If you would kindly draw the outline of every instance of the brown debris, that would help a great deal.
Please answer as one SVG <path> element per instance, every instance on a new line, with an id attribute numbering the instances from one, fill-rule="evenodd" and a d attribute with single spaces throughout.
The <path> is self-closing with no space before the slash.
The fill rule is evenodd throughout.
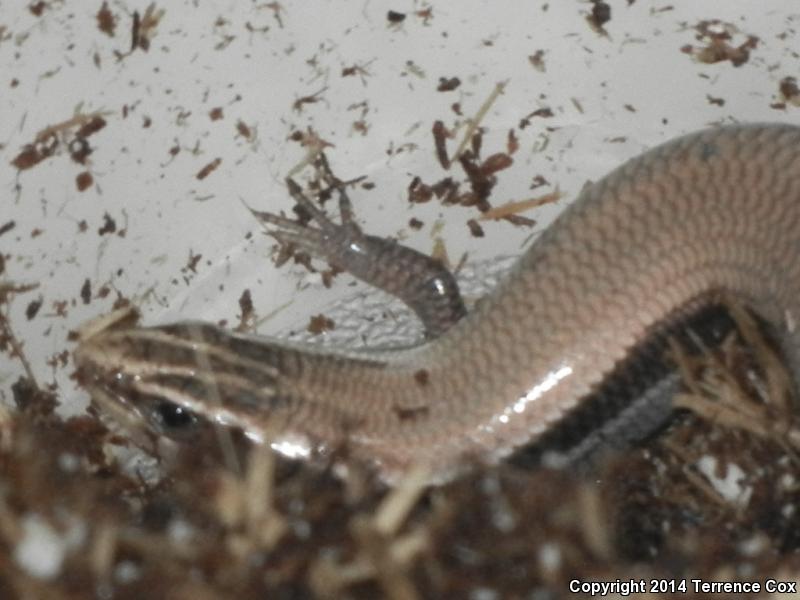
<path id="1" fill-rule="evenodd" d="M 310 318 L 309 323 L 307 327 L 307 331 L 315 335 L 318 335 L 331 330 L 335 329 L 335 322 L 328 317 L 322 314 L 318 314 Z"/>
<path id="2" fill-rule="evenodd" d="M 544 57 L 545 51 L 540 49 L 536 51 L 533 55 L 529 55 L 528 59 L 530 63 L 537 71 L 542 72 L 546 72 L 546 67 L 544 61 Z"/>
<path id="3" fill-rule="evenodd" d="M 139 48 L 145 52 L 149 50 L 150 44 L 156 33 L 156 28 L 165 13 L 165 9 L 156 9 L 156 5 L 153 1 L 146 9 L 144 13 L 140 18 L 138 11 L 135 11 L 133 16 L 131 48 L 129 54 Z"/>
<path id="4" fill-rule="evenodd" d="M 301 97 L 295 100 L 293 104 L 293 110 L 296 112 L 301 113 L 303 109 L 304 105 L 316 103 L 320 101 L 323 93 L 327 90 L 327 86 L 321 89 L 313 94 Z"/>
<path id="5" fill-rule="evenodd" d="M 106 124 L 103 113 L 95 112 L 86 114 L 78 113 L 69 119 L 47 127 L 38 132 L 33 143 L 25 145 L 20 153 L 12 160 L 11 164 L 20 170 L 27 170 L 48 158 L 55 155 L 59 147 L 63 144 L 69 149 L 70 155 L 74 162 L 84 165 L 92 151 L 87 138 L 104 128 Z"/>
<path id="6" fill-rule="evenodd" d="M 238 120 L 236 124 L 237 133 L 247 140 L 252 140 L 253 136 L 254 136 L 252 128 L 251 128 L 241 120 Z"/>
<path id="7" fill-rule="evenodd" d="M 402 23 L 406 18 L 406 14 L 391 10 L 387 11 L 387 19 L 390 24 L 395 25 Z"/>
<path id="8" fill-rule="evenodd" d="M 480 237 L 484 237 L 485 234 L 482 227 L 480 225 L 475 219 L 470 219 L 466 222 L 472 236 L 480 238 Z"/>
<path id="9" fill-rule="evenodd" d="M 503 153 L 496 153 L 484 160 L 480 167 L 481 173 L 485 176 L 490 176 L 513 165 L 513 160 L 509 154 Z"/>
<path id="10" fill-rule="evenodd" d="M 446 78 L 444 77 L 440 77 L 438 86 L 437 87 L 437 91 L 442 92 L 447 92 L 452 91 L 456 89 L 461 85 L 461 80 L 457 77 Z"/>
<path id="11" fill-rule="evenodd" d="M 104 128 L 107 124 L 104 118 L 98 114 L 86 116 L 89 117 L 78 122 L 79 127 L 76 133 L 76 137 L 85 139 Z"/>
<path id="12" fill-rule="evenodd" d="M 366 84 L 366 79 L 371 76 L 367 68 L 373 61 L 371 60 L 364 64 L 355 64 L 348 67 L 345 67 L 342 69 L 341 76 L 344 77 L 358 76 L 362 82 Z"/>
<path id="13" fill-rule="evenodd" d="M 611 20 L 611 6 L 602 0 L 591 0 L 592 6 L 591 13 L 586 18 L 587 21 L 592 29 L 596 32 L 606 35 L 608 35 L 603 26 Z"/>
<path id="14" fill-rule="evenodd" d="M 104 221 L 102 226 L 98 230 L 98 235 L 102 236 L 108 234 L 112 234 L 117 231 L 117 227 L 116 222 L 108 213 L 104 213 L 103 218 Z"/>
<path id="15" fill-rule="evenodd" d="M 422 20 L 424 26 L 429 24 L 433 17 L 433 7 L 427 7 L 427 8 L 416 11 L 415 15 Z"/>
<path id="16" fill-rule="evenodd" d="M 471 155 L 476 160 L 480 158 L 483 141 L 483 131 L 481 128 L 477 128 L 469 141 Z M 483 165 L 481 165 L 481 169 L 483 170 Z"/>
<path id="17" fill-rule="evenodd" d="M 464 152 L 460 155 L 459 162 L 468 179 L 470 185 L 471 191 L 459 197 L 458 202 L 463 206 L 475 206 L 482 212 L 489 210 L 490 206 L 488 202 L 489 197 L 493 188 L 497 182 L 496 178 L 491 173 L 491 169 L 495 164 L 490 164 L 488 170 L 484 170 L 484 163 L 478 164 L 475 156 L 471 153 Z M 498 160 L 500 167 L 506 161 Z"/>
<path id="18" fill-rule="evenodd" d="M 58 139 L 54 136 L 45 142 L 39 142 L 35 144 L 26 145 L 20 153 L 12 160 L 11 164 L 19 170 L 26 170 L 31 168 L 47 158 L 53 155 L 58 145 Z"/>
<path id="19" fill-rule="evenodd" d="M 103 117 L 107 113 L 99 112 L 91 113 L 77 113 L 72 117 L 66 120 L 47 127 L 38 132 L 35 139 L 36 143 L 43 142 L 58 136 L 63 136 L 66 140 L 71 136 L 71 131 L 76 130 L 75 136 L 80 137 L 87 137 L 98 131 L 104 127 L 106 123 Z"/>
<path id="20" fill-rule="evenodd" d="M 84 191 L 93 185 L 94 182 L 93 177 L 90 172 L 84 171 L 76 176 L 76 187 L 80 192 Z"/>
<path id="21" fill-rule="evenodd" d="M 218 168 L 222 161 L 222 160 L 219 156 L 201 168 L 196 175 L 197 180 L 202 180 L 209 176 L 212 172 Z"/>
<path id="22" fill-rule="evenodd" d="M 432 185 L 426 183 L 418 176 L 413 178 L 408 189 L 408 198 L 410 203 L 425 203 L 436 197 L 445 205 L 476 206 L 480 212 L 484 212 L 491 209 L 489 198 L 497 181 L 495 174 L 510 167 L 513 163 L 512 153 L 518 150 L 519 142 L 514 130 L 509 130 L 506 143 L 506 152 L 496 152 L 484 160 L 480 160 L 483 143 L 483 130 L 476 124 L 503 89 L 504 84 L 498 84 L 468 127 L 471 137 L 465 137 L 455 154 L 462 169 L 466 175 L 470 190 L 465 192 L 460 192 L 460 184 L 449 176 Z M 436 156 L 442 168 L 449 170 L 451 163 L 446 146 L 446 139 L 452 136 L 442 121 L 436 120 L 432 126 Z M 467 223 L 475 237 L 481 234 L 479 224 L 473 220 Z M 514 220 L 519 224 L 533 224 L 533 221 L 508 215 L 507 220 Z"/>
<path id="23" fill-rule="evenodd" d="M 549 185 L 549 183 L 544 176 L 540 175 L 535 175 L 529 187 L 532 190 L 545 185 Z"/>
<path id="24" fill-rule="evenodd" d="M 92 294 L 91 293 L 91 284 L 90 280 L 86 277 L 80 291 L 80 296 L 84 304 L 87 305 L 90 303 Z"/>
<path id="25" fill-rule="evenodd" d="M 29 4 L 28 8 L 31 13 L 32 14 L 37 17 L 41 17 L 45 10 L 48 6 L 46 2 L 42 0 Z"/>
<path id="26" fill-rule="evenodd" d="M 779 85 L 779 92 L 784 101 L 796 106 L 800 106 L 800 87 L 798 87 L 796 78 L 790 76 L 782 79 Z"/>
<path id="27" fill-rule="evenodd" d="M 282 13 L 286 10 L 281 3 L 274 1 L 264 5 L 264 7 L 269 8 L 273 13 L 273 17 L 281 29 L 284 26 L 282 18 Z"/>
<path id="28" fill-rule="evenodd" d="M 416 176 L 409 185 L 408 190 L 408 201 L 411 203 L 417 203 L 419 204 L 428 202 L 433 198 L 434 192 L 432 188 L 426 184 L 423 183 L 420 177 Z"/>
<path id="29" fill-rule="evenodd" d="M 70 142 L 68 147 L 70 156 L 73 162 L 82 165 L 87 165 L 88 160 L 93 151 L 87 140 L 83 138 L 76 138 Z"/>
<path id="30" fill-rule="evenodd" d="M 186 266 L 182 270 L 191 272 L 195 274 L 197 273 L 197 266 L 203 255 L 201 254 L 194 254 L 194 252 L 190 250 L 189 257 Z"/>
<path id="31" fill-rule="evenodd" d="M 551 108 L 540 108 L 530 113 L 526 116 L 521 119 L 518 126 L 521 130 L 527 127 L 531 124 L 531 119 L 535 117 L 544 118 L 552 118 L 554 114 Z"/>
<path id="32" fill-rule="evenodd" d="M 450 161 L 446 146 L 446 138 L 451 137 L 451 135 L 444 125 L 442 121 L 438 120 L 433 123 L 432 131 L 436 156 L 443 169 L 447 170 L 450 166 Z"/>
<path id="33" fill-rule="evenodd" d="M 241 311 L 238 318 L 239 322 L 235 330 L 242 332 L 252 330 L 256 316 L 251 293 L 249 289 L 245 289 L 240 296 L 238 303 Z"/>
<path id="34" fill-rule="evenodd" d="M 12 230 L 16 227 L 16 225 L 15 221 L 11 220 L 0 225 L 0 236 L 1 236 L 8 232 Z"/>
<path id="35" fill-rule="evenodd" d="M 43 303 L 43 298 L 39 296 L 39 298 L 28 303 L 25 313 L 27 321 L 30 321 L 34 319 L 40 310 Z"/>
<path id="36" fill-rule="evenodd" d="M 117 19 L 110 10 L 106 1 L 104 1 L 96 15 L 98 29 L 110 37 L 114 37 Z"/>
<path id="37" fill-rule="evenodd" d="M 735 68 L 749 61 L 750 51 L 755 49 L 760 41 L 758 37 L 753 35 L 747 35 L 745 41 L 737 46 L 730 45 L 734 34 L 739 33 L 739 29 L 735 25 L 714 19 L 701 21 L 695 26 L 696 34 L 696 40 L 705 45 L 697 47 L 690 45 L 682 46 L 681 51 L 692 56 L 699 62 L 707 64 L 729 61 Z"/>
<path id="38" fill-rule="evenodd" d="M 534 219 L 517 214 L 510 214 L 502 216 L 502 219 L 511 223 L 516 226 L 526 227 L 530 228 L 535 226 L 538 222 Z"/>
<path id="39" fill-rule="evenodd" d="M 506 150 L 507 154 L 511 155 L 517 152 L 519 148 L 519 141 L 514 130 L 510 129 L 508 133 L 507 139 Z"/>

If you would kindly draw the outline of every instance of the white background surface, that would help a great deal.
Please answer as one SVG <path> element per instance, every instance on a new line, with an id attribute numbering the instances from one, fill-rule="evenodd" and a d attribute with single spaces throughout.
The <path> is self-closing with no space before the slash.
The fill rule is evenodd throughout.
<path id="1" fill-rule="evenodd" d="M 508 131 L 513 128 L 521 144 L 512 167 L 501 173 L 491 199 L 495 205 L 562 190 L 562 202 L 526 213 L 543 227 L 589 181 L 654 144 L 712 123 L 739 121 L 798 121 L 798 107 L 778 108 L 780 79 L 800 75 L 798 28 L 800 12 L 789 12 L 792 2 L 735 0 L 658 2 L 611 0 L 612 18 L 602 36 L 585 22 L 592 5 L 574 0 L 543 2 L 321 2 L 283 0 L 278 15 L 268 2 L 160 2 L 155 8 L 165 10 L 147 53 L 139 49 L 120 61 L 114 55 L 130 49 L 132 13 L 145 11 L 149 2 L 112 1 L 108 7 L 118 20 L 113 38 L 99 30 L 95 16 L 102 2 L 49 1 L 37 17 L 21 2 L 0 2 L 0 226 L 12 220 L 16 226 L 0 237 L 6 267 L 0 282 L 39 285 L 3 307 L 41 385 L 57 382 L 70 402 L 84 399 L 67 380 L 73 366 L 47 363 L 70 346 L 66 332 L 109 309 L 117 293 L 138 302 L 148 323 L 191 317 L 236 324 L 241 293 L 248 288 L 260 317 L 279 310 L 257 330 L 267 334 L 306 324 L 308 317 L 354 291 L 344 276 L 331 291 L 298 268 L 277 270 L 270 260 L 273 244 L 243 205 L 276 212 L 292 207 L 281 180 L 305 153 L 288 135 L 310 127 L 333 146 L 327 152 L 335 171 L 342 179 L 366 175 L 376 188 L 351 193 L 361 223 L 371 233 L 400 236 L 422 251 L 431 252 L 435 222 L 453 261 L 469 251 L 469 261 L 520 252 L 532 232 L 505 222 L 483 222 L 486 238 L 471 238 L 464 223 L 478 211 L 430 204 L 409 206 L 406 189 L 415 175 L 432 184 L 448 174 L 464 179 L 459 169 L 445 173 L 435 159 L 430 127 L 437 118 L 453 128 L 475 112 L 499 81 L 508 85 L 484 119 L 483 157 L 505 150 Z M 80 193 L 74 179 L 82 170 L 63 149 L 33 168 L 19 173 L 10 163 L 40 130 L 70 118 L 76 112 L 106 111 L 107 126 L 89 139 L 94 151 L 87 166 L 96 184 Z M 739 30 L 730 42 L 737 46 L 752 34 L 760 40 L 745 65 L 699 63 L 680 48 L 700 45 L 695 27 L 702 19 L 721 19 Z M 23 371 L 18 361 L 0 353 L 0 402 L 10 403 L 10 386 Z M 105 284 L 116 291 L 84 305 L 79 290 L 88 277 L 94 294 Z M 533 118 L 529 127 L 519 129 L 520 119 L 541 107 L 553 110 L 552 118 Z M 126 234 L 98 235 L 106 212 Z M 462 83 L 455 92 L 437 92 L 439 77 L 458 77 Z M 217 157 L 223 161 L 206 179 L 197 180 L 197 172 Z M 44 304 L 34 319 L 26 319 L 25 308 L 39 298 Z M 527 57 L 542 49 L 545 72 L 535 69 Z M 293 109 L 296 99 L 320 92 L 318 102 Z M 401 25 L 388 24 L 389 9 L 408 15 Z M 236 133 L 239 120 L 256 134 L 249 141 Z M 363 66 L 364 76 L 343 77 L 343 68 Z M 412 215 L 426 223 L 419 233 L 406 227 Z M 535 175 L 543 175 L 551 185 L 529 190 Z M 193 274 L 185 268 L 191 254 L 202 255 Z M 224 118 L 212 122 L 209 111 L 222 107 Z M 426 20 L 414 12 L 428 9 L 433 15 Z M 66 315 L 57 315 L 58 302 L 66 303 Z M 352 126 L 363 118 L 366 135 Z M 462 118 L 450 108 L 460 101 Z"/>

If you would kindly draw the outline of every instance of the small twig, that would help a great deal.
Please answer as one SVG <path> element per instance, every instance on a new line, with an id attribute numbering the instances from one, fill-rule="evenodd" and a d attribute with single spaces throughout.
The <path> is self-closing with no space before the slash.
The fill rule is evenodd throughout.
<path id="1" fill-rule="evenodd" d="M 481 220 L 487 220 L 491 219 L 498 220 L 512 214 L 517 214 L 527 210 L 557 201 L 561 198 L 561 193 L 557 188 L 555 191 L 538 197 L 519 201 L 509 202 L 499 206 L 490 209 L 481 214 L 478 218 Z"/>
<path id="2" fill-rule="evenodd" d="M 778 404 L 788 415 L 792 410 L 791 397 L 792 381 L 781 360 L 772 347 L 768 344 L 759 330 L 759 326 L 751 315 L 739 304 L 725 298 L 726 307 L 735 321 L 740 332 L 745 341 L 753 348 L 764 370 L 768 392 L 768 398 L 773 402 Z"/>
<path id="3" fill-rule="evenodd" d="M 325 147 L 331 147 L 334 145 L 319 137 L 317 133 L 309 128 L 308 133 L 302 135 L 301 145 L 307 148 L 306 154 L 301 161 L 294 166 L 287 174 L 287 178 L 291 178 L 308 165 L 313 163 L 321 153 Z"/>
<path id="4" fill-rule="evenodd" d="M 492 92 L 486 100 L 481 106 L 473 118 L 469 122 L 467 129 L 462 140 L 453 156 L 452 160 L 454 161 L 459 159 L 465 150 L 475 132 L 488 111 L 499 95 L 503 92 L 507 82 L 499 82 L 495 87 Z"/>
<path id="5" fill-rule="evenodd" d="M 18 357 L 28 378 L 35 389 L 38 391 L 39 389 L 33 370 L 23 351 L 23 345 L 16 337 L 11 327 L 9 316 L 7 310 L 6 313 L 0 316 L 0 331 L 8 341 L 12 350 L 11 355 Z M 24 284 L 18 285 L 8 282 L 0 282 L 0 303 L 8 304 L 10 297 L 13 295 L 27 292 L 32 290 L 38 288 L 38 284 Z"/>
<path id="6" fill-rule="evenodd" d="M 39 387 L 30 364 L 23 351 L 22 345 L 18 340 L 14 334 L 7 316 L 7 314 L 0 319 L 0 330 L 7 339 L 12 349 L 11 355 L 18 357 L 25 371 L 28 378 L 35 389 L 39 392 Z"/>
<path id="7" fill-rule="evenodd" d="M 76 127 L 82 126 L 92 121 L 93 119 L 106 116 L 111 115 L 112 111 L 94 111 L 94 112 L 83 114 L 79 112 L 72 117 L 61 122 L 46 127 L 37 133 L 35 138 L 35 142 L 44 142 L 50 137 L 69 130 Z"/>

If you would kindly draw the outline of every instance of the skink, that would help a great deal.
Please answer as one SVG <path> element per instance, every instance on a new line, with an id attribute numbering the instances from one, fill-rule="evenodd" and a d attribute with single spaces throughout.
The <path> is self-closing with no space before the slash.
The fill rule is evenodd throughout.
<path id="1" fill-rule="evenodd" d="M 329 254 L 328 258 L 400 295 L 423 317 L 430 339 L 414 348 L 368 352 L 333 352 L 261 337 L 235 334 L 206 323 L 189 322 L 153 327 L 120 326 L 86 335 L 74 353 L 85 386 L 141 418 L 150 428 L 169 430 L 163 406 L 177 407 L 178 422 L 183 411 L 233 426 L 287 454 L 304 456 L 345 443 L 348 457 L 370 463 L 389 481 L 417 463 L 426 464 L 435 478 L 445 478 L 473 460 L 497 461 L 523 446 L 540 441 L 579 414 L 600 420 L 623 418 L 626 408 L 609 396 L 609 382 L 632 357 L 675 324 L 698 316 L 722 294 L 736 298 L 769 323 L 792 374 L 800 374 L 800 260 L 800 128 L 788 125 L 739 125 L 707 129 L 663 144 L 631 160 L 587 188 L 527 250 L 497 289 L 466 317 L 450 279 L 434 267 L 415 270 L 419 263 L 398 246 L 373 241 L 347 222 L 337 229 L 311 206 L 318 227 L 308 233 L 277 216 L 257 213 L 264 220 L 278 226 L 277 238 Z M 372 255 L 389 254 L 376 276 Z M 628 413 L 621 428 L 634 427 L 640 417 Z"/>

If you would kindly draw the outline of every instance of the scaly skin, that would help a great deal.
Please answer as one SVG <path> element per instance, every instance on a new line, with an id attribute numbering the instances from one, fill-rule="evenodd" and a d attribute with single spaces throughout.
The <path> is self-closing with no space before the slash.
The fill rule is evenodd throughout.
<path id="1" fill-rule="evenodd" d="M 149 328 L 126 327 L 101 332 L 84 340 L 74 354 L 87 385 L 143 413 L 163 399 L 266 439 L 279 449 L 299 441 L 302 452 L 347 442 L 350 456 L 372 463 L 389 481 L 415 463 L 427 463 L 436 479 L 448 476 L 471 459 L 495 461 L 550 430 L 593 392 L 636 345 L 666 323 L 720 291 L 737 298 L 773 325 L 792 373 L 800 373 L 800 336 L 793 326 L 800 318 L 800 128 L 784 125 L 749 125 L 710 129 L 668 142 L 628 162 L 588 188 L 522 256 L 504 282 L 477 310 L 420 347 L 396 352 L 333 354 L 272 339 L 239 336 L 199 322 Z"/>

